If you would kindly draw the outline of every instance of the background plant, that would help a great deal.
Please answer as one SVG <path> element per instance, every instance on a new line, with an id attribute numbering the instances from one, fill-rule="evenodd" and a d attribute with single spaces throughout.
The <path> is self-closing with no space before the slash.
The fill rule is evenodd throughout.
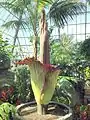
<path id="1" fill-rule="evenodd" d="M 52 64 L 66 64 L 75 63 L 79 61 L 84 58 L 82 54 L 81 56 L 80 49 L 81 42 L 75 43 L 73 41 L 73 37 L 71 36 L 65 35 L 67 34 L 62 34 L 59 40 L 58 38 L 57 40 L 55 39 L 53 40 L 52 38 L 50 41 L 50 47 L 51 61 Z"/>
<path id="2" fill-rule="evenodd" d="M 90 60 L 90 38 L 88 38 L 85 40 L 84 41 L 81 45 L 81 54 L 83 54 L 87 60 Z"/>
<path id="3" fill-rule="evenodd" d="M 90 65 L 86 67 L 84 71 L 85 71 L 85 76 L 86 80 L 90 80 Z"/>
<path id="4" fill-rule="evenodd" d="M 74 79 L 76 78 L 65 76 L 60 76 L 59 75 L 58 80 L 55 92 L 53 97 L 53 101 L 54 100 L 58 102 L 63 103 L 68 105 L 73 106 L 77 103 L 80 103 L 80 101 L 77 91 L 75 89 L 74 84 L 77 84 L 77 80 Z M 72 80 L 72 84 L 71 82 Z"/>
<path id="5" fill-rule="evenodd" d="M 88 69 L 90 65 L 88 61 L 81 61 L 73 64 L 65 65 L 67 64 L 62 64 L 58 66 L 61 70 L 62 68 L 62 72 L 61 75 L 58 79 L 58 82 L 55 93 L 53 98 L 55 98 L 53 99 L 59 102 L 63 102 L 63 103 L 72 105 L 72 106 L 76 104 L 74 103 L 79 103 L 77 104 L 82 103 L 83 105 L 84 101 L 84 90 L 85 84 L 89 84 L 86 86 L 90 86 L 90 81 L 89 83 L 86 79 L 86 69 L 87 71 L 87 76 L 89 76 L 89 73 L 87 67 Z M 73 97 L 71 96 L 74 95 Z"/>
<path id="6" fill-rule="evenodd" d="M 8 41 L 4 40 L 3 41 L 2 33 L 0 33 L 0 69 L 5 69 L 3 68 L 7 69 L 10 68 L 10 57 L 11 59 L 13 55 L 12 55 L 11 51 L 11 47 L 8 43 Z"/>
<path id="7" fill-rule="evenodd" d="M 4 40 L 1 32 L 0 33 L 0 51 L 1 53 L 5 53 L 10 57 L 12 57 L 11 48 L 12 48 L 10 44 L 9 44 L 7 40 Z"/>
<path id="8" fill-rule="evenodd" d="M 8 102 L 12 104 L 17 105 L 21 103 L 34 100 L 33 93 L 31 88 L 30 79 L 30 73 L 27 66 L 22 66 L 14 67 L 13 65 L 13 69 L 12 67 L 11 72 L 9 71 L 11 73 L 7 73 L 4 75 L 1 74 L 0 77 L 0 95 L 1 103 L 4 102 Z"/>
<path id="9" fill-rule="evenodd" d="M 17 94 L 17 98 L 22 102 L 25 102 L 34 100 L 34 98 L 31 86 L 30 81 L 30 73 L 28 67 L 24 65 L 25 66 L 19 66 L 15 67 L 15 71 L 14 69 L 15 73 L 15 79 L 14 83 L 15 81 L 15 86 Z"/>
<path id="10" fill-rule="evenodd" d="M 14 117 L 16 113 L 16 109 L 12 104 L 8 103 L 4 103 L 0 105 L 0 120 L 10 120 L 14 118 L 12 117 Z"/>

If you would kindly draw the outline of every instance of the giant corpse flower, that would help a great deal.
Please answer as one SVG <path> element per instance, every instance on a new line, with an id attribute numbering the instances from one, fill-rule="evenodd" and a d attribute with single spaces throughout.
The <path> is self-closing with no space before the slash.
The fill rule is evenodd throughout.
<path id="1" fill-rule="evenodd" d="M 54 92 L 56 83 L 57 81 L 57 77 L 60 71 L 60 70 L 53 66 L 49 64 L 43 64 L 39 61 L 34 59 L 35 58 L 27 58 L 19 62 L 16 63 L 19 64 L 25 64 L 29 66 L 31 77 L 31 83 L 35 98 L 35 99 L 38 105 L 39 104 L 44 104 L 42 105 L 48 104 L 51 99 Z"/>

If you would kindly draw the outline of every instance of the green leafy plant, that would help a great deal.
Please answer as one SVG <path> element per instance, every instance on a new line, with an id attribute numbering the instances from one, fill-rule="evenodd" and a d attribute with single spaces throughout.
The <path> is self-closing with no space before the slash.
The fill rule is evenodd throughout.
<path id="1" fill-rule="evenodd" d="M 59 76 L 58 79 L 58 80 L 55 92 L 53 97 L 53 101 L 54 100 L 58 102 L 73 106 L 77 103 L 79 103 L 79 98 L 77 93 L 74 87 L 72 83 L 73 83 L 76 83 L 76 81 L 74 77 L 63 76 Z M 72 82 L 71 84 L 71 80 Z"/>
<path id="2" fill-rule="evenodd" d="M 85 81 L 86 79 L 85 84 L 85 89 L 89 89 L 90 87 L 90 65 L 88 65 L 84 68 L 84 71 Z"/>
<path id="3" fill-rule="evenodd" d="M 45 114 L 45 112 L 43 108 L 44 108 L 43 106 L 47 104 L 48 104 L 51 99 L 54 92 L 57 80 L 57 77 L 60 71 L 59 69 L 55 68 L 55 67 L 48 64 L 43 64 L 39 61 L 34 59 L 35 58 L 27 58 L 22 61 L 16 63 L 19 64 L 25 64 L 29 65 L 29 67 L 31 75 L 31 83 L 35 98 L 35 99 L 37 103 L 37 112 L 40 114 Z"/>
<path id="4" fill-rule="evenodd" d="M 51 45 L 50 47 L 51 49 L 50 50 L 51 54 L 50 52 L 51 56 L 51 63 L 54 64 L 67 64 L 76 63 L 78 59 L 78 61 L 79 61 L 83 59 L 84 57 L 83 56 L 80 52 L 80 50 L 81 42 L 74 43 L 73 41 L 73 37 L 65 34 L 65 33 L 61 35 L 60 38 L 61 39 L 56 40 L 58 39 L 52 39 L 50 45 Z"/>
<path id="5" fill-rule="evenodd" d="M 90 38 L 86 39 L 82 44 L 81 47 L 81 54 L 83 54 L 84 55 L 86 59 L 90 60 Z"/>
<path id="6" fill-rule="evenodd" d="M 3 40 L 2 34 L 0 32 L 0 69 L 8 69 L 10 66 L 10 56 L 11 58 L 10 46 L 9 46 L 7 41 Z"/>
<path id="7" fill-rule="evenodd" d="M 10 68 L 10 59 L 8 55 L 5 51 L 0 51 L 0 69 L 6 69 Z"/>
<path id="8" fill-rule="evenodd" d="M 13 67 L 12 71 L 13 75 L 13 78 L 11 73 L 6 73 L 6 75 L 4 76 L 1 75 L 0 78 L 1 79 L 0 84 L 0 97 L 1 103 L 4 102 L 8 102 L 15 105 L 20 105 L 18 104 L 23 103 L 25 102 L 34 100 L 34 96 L 32 90 L 30 82 L 30 73 L 28 68 L 25 64 L 24 66 Z"/>
<path id="9" fill-rule="evenodd" d="M 16 109 L 15 108 L 12 104 L 8 103 L 4 103 L 0 105 L 0 120 L 9 120 L 14 117 L 16 113 Z"/>
<path id="10" fill-rule="evenodd" d="M 85 72 L 85 76 L 86 80 L 89 80 L 90 78 L 90 66 L 87 66 L 84 71 Z"/>
<path id="11" fill-rule="evenodd" d="M 87 105 L 81 105 L 80 108 L 80 112 L 82 112 L 87 111 L 88 107 Z"/>
<path id="12" fill-rule="evenodd" d="M 14 69 L 15 75 L 15 82 L 14 80 L 16 90 L 17 94 L 16 92 L 17 95 L 16 95 L 18 99 L 22 102 L 25 102 L 34 100 L 34 98 L 31 86 L 30 81 L 31 80 L 30 77 L 30 73 L 28 67 L 25 65 L 21 66 L 19 66 L 15 67 L 15 71 Z"/>

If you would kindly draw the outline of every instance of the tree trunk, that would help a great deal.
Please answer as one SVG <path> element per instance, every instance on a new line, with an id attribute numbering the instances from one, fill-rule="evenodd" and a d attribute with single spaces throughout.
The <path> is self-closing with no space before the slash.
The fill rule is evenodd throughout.
<path id="1" fill-rule="evenodd" d="M 13 48 L 12 49 L 12 54 L 13 52 L 15 47 L 16 39 L 17 39 L 20 26 L 20 23 L 22 18 L 22 14 L 21 12 L 19 19 L 16 30 L 14 38 Z"/>

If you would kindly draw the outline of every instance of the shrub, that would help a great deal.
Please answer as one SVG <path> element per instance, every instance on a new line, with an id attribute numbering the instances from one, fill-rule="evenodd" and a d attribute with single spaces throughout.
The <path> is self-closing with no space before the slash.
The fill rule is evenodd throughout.
<path id="1" fill-rule="evenodd" d="M 79 100 L 79 96 L 78 96 L 76 91 L 74 87 L 70 81 L 72 80 L 74 83 L 74 79 L 72 77 L 60 76 L 58 79 L 58 81 L 55 93 L 54 92 L 53 100 L 55 100 L 55 101 L 63 103 L 69 105 L 74 106 L 75 104 L 81 102 Z"/>
<path id="2" fill-rule="evenodd" d="M 9 46 L 7 41 L 3 40 L 2 35 L 0 32 L 0 69 L 8 69 L 10 66 L 10 54 L 11 56 L 10 52 L 11 54 L 10 50 L 10 46 Z"/>
<path id="3" fill-rule="evenodd" d="M 84 55 L 86 59 L 90 60 L 90 38 L 86 39 L 82 44 L 81 47 L 81 54 L 83 54 Z"/>
<path id="4" fill-rule="evenodd" d="M 12 119 L 15 115 L 16 114 L 16 110 L 14 106 L 12 104 L 8 103 L 4 103 L 0 105 L 0 120 L 12 120 Z"/>
<path id="5" fill-rule="evenodd" d="M 30 81 L 30 73 L 28 68 L 25 64 L 24 66 L 17 66 L 15 69 L 15 85 L 17 93 L 17 95 L 18 99 L 22 102 L 32 101 L 34 98 L 31 86 Z"/>

